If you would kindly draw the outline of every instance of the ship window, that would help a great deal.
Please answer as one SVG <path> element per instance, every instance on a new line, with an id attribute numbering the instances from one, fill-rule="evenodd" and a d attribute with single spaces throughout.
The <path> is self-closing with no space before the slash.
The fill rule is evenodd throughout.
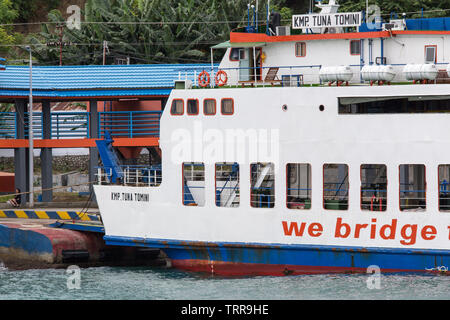
<path id="1" fill-rule="evenodd" d="M 234 103 L 233 99 L 229 98 L 227 98 L 221 100 L 221 113 L 224 115 L 232 115 L 234 112 Z"/>
<path id="2" fill-rule="evenodd" d="M 296 57 L 305 57 L 306 55 L 306 43 L 304 42 L 297 42 L 295 45 L 295 51 Z"/>
<path id="3" fill-rule="evenodd" d="M 196 99 L 189 99 L 187 102 L 187 114 L 190 115 L 198 115 L 199 113 L 199 101 Z"/>
<path id="4" fill-rule="evenodd" d="M 357 97 L 339 98 L 339 114 L 393 114 L 428 113 L 450 113 L 450 95 L 439 95 L 437 96 L 401 96 L 393 98 L 394 97 Z"/>
<path id="5" fill-rule="evenodd" d="M 450 211 L 450 165 L 446 164 L 448 165 L 439 165 L 438 169 L 439 191 L 439 210 L 444 211 Z"/>
<path id="6" fill-rule="evenodd" d="M 354 40 L 350 41 L 350 54 L 353 55 L 360 55 L 361 51 L 361 41 L 359 40 Z"/>
<path id="7" fill-rule="evenodd" d="M 400 174 L 399 173 L 400 181 L 400 211 L 424 211 L 426 208 L 426 181 L 425 166 L 416 164 L 406 164 L 399 166 Z"/>
<path id="8" fill-rule="evenodd" d="M 186 206 L 204 206 L 205 202 L 205 167 L 203 163 L 183 163 L 183 204 Z"/>
<path id="9" fill-rule="evenodd" d="M 369 164 L 362 164 L 361 167 L 360 177 L 361 177 L 361 210 L 380 211 L 386 211 L 387 199 L 387 176 L 386 174 L 387 170 L 385 165 Z"/>
<path id="10" fill-rule="evenodd" d="M 229 58 L 230 61 L 239 61 L 239 54 L 240 48 L 231 48 Z"/>
<path id="11" fill-rule="evenodd" d="M 431 46 L 425 46 L 425 63 L 436 63 L 437 51 L 437 46 L 433 45 Z"/>
<path id="12" fill-rule="evenodd" d="M 292 163 L 287 165 L 286 169 L 287 171 L 287 207 L 290 209 L 311 209 L 311 164 L 302 164 Z"/>
<path id="13" fill-rule="evenodd" d="M 215 174 L 216 178 L 216 183 L 215 187 L 216 205 L 219 207 L 238 207 L 240 202 L 239 169 L 239 163 L 216 163 L 216 170 Z"/>
<path id="14" fill-rule="evenodd" d="M 216 100 L 214 99 L 205 99 L 204 102 L 204 114 L 207 115 L 215 115 L 216 113 Z"/>
<path id="15" fill-rule="evenodd" d="M 183 115 L 184 111 L 184 101 L 180 99 L 174 99 L 172 102 L 171 110 L 171 114 L 174 115 Z"/>
<path id="16" fill-rule="evenodd" d="M 251 171 L 251 207 L 258 208 L 274 208 L 275 200 L 275 190 L 274 167 L 274 163 L 252 163 L 250 167 Z"/>
<path id="17" fill-rule="evenodd" d="M 345 164 L 324 164 L 323 169 L 323 201 L 325 209 L 334 210 L 347 210 L 348 208 L 349 181 L 348 176 L 348 166 Z"/>

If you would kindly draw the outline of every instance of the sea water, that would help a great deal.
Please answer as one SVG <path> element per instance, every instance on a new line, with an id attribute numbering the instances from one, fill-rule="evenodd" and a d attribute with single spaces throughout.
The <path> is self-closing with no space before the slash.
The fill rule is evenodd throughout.
<path id="1" fill-rule="evenodd" d="M 145 267 L 101 267 L 80 269 L 75 266 L 68 269 L 54 269 L 15 271 L 0 266 L 0 300 L 122 300 L 288 300 L 402 300 L 421 299 L 446 300 L 450 299 L 450 277 L 445 275 L 409 274 L 380 274 L 374 283 L 369 274 L 311 275 L 276 277 L 220 277 L 163 268 Z"/>

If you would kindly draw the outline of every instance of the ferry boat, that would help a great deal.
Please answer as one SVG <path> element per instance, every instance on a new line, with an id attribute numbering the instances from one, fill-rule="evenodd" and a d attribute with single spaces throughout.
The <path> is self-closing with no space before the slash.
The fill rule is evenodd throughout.
<path id="1" fill-rule="evenodd" d="M 215 46 L 211 50 L 226 50 L 218 69 L 200 70 L 195 79 L 181 79 L 176 83 L 161 117 L 160 146 L 162 152 L 161 175 L 152 185 L 100 184 L 94 187 L 106 234 L 106 244 L 158 248 L 166 253 L 173 267 L 221 275 L 287 275 L 323 273 L 367 272 L 369 267 L 377 267 L 383 272 L 447 272 L 450 263 L 450 136 L 447 131 L 450 114 L 450 18 L 420 19 L 392 19 L 385 23 L 371 25 L 360 12 L 350 19 L 348 13 L 339 13 L 337 1 L 330 0 L 328 4 L 319 3 L 322 13 L 293 16 L 293 26 L 278 26 L 279 16 L 271 13 L 265 29 L 252 21 L 244 31 L 230 33 L 230 41 Z"/>

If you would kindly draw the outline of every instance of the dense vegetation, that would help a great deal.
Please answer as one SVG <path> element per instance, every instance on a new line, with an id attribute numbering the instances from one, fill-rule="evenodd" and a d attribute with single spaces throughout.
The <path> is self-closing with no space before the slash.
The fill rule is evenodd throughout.
<path id="1" fill-rule="evenodd" d="M 174 63 L 205 62 L 209 61 L 209 47 L 222 41 L 228 40 L 229 31 L 245 26 L 247 21 L 247 4 L 256 0 L 87 0 L 82 12 L 82 22 L 81 30 L 69 30 L 65 25 L 65 12 L 54 9 L 63 4 L 63 0 L 0 0 L 0 30 L 0 53 L 9 57 L 11 62 L 25 53 L 19 49 L 19 44 L 32 44 L 34 56 L 40 63 L 54 65 L 59 63 L 59 45 L 47 46 L 48 43 L 58 44 L 62 33 L 63 51 L 63 64 L 101 64 L 103 59 L 103 42 L 107 41 L 108 53 L 106 63 L 111 65 L 117 57 L 130 57 L 131 63 Z M 377 4 L 388 18 L 391 12 L 408 13 L 408 17 L 420 17 L 422 7 L 425 17 L 444 16 L 449 14 L 450 0 L 370 0 L 368 4 Z M 272 8 L 280 11 L 287 24 L 292 13 L 304 13 L 312 1 L 271 0 Z M 13 23 L 23 23 L 35 18 L 39 10 L 49 10 L 48 15 L 37 20 L 48 22 L 41 25 L 41 31 L 26 35 L 15 32 L 12 26 L 4 26 Z M 341 11 L 356 11 L 365 10 L 367 0 L 340 0 Z M 259 0 L 261 19 L 265 19 L 266 1 Z"/>

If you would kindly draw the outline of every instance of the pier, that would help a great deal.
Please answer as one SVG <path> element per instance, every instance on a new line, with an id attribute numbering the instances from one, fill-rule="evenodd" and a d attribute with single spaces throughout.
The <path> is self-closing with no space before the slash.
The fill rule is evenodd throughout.
<path id="1" fill-rule="evenodd" d="M 118 247 L 106 245 L 103 239 L 105 229 L 97 212 L 87 213 L 74 209 L 70 211 L 63 209 L 37 209 L 32 210 L 0 210 L 0 261 L 3 266 L 13 270 L 47 268 L 65 268 L 74 264 L 80 267 L 111 266 L 152 266 L 165 267 L 167 263 L 163 253 L 157 249 L 130 247 Z"/>

